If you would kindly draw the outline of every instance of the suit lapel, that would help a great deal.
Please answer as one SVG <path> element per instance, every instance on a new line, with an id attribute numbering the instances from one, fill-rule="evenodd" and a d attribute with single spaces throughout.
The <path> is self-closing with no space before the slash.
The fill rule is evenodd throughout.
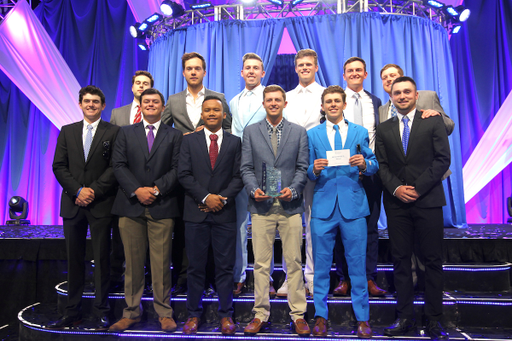
<path id="1" fill-rule="evenodd" d="M 161 123 L 156 135 L 151 151 L 149 154 L 148 160 L 151 159 L 160 145 L 168 131 L 168 126 Z M 146 140 L 146 145 L 147 143 L 147 138 Z"/>
<path id="2" fill-rule="evenodd" d="M 262 134 L 264 138 L 264 141 L 266 141 L 266 143 L 272 154 L 273 156 L 273 149 L 270 141 L 269 134 L 267 128 L 266 120 L 262 120 L 259 125 L 260 131 Z"/>
<path id="3" fill-rule="evenodd" d="M 343 150 L 344 149 L 349 149 L 353 142 L 355 137 L 355 127 L 353 123 L 349 122 L 345 119 L 345 122 L 348 123 L 347 136 L 346 140 L 343 146 Z"/>
<path id="4" fill-rule="evenodd" d="M 394 139 L 398 149 L 401 151 L 401 155 L 405 158 L 405 154 L 403 148 L 402 142 L 400 134 L 400 127 L 398 115 L 389 119 L 393 121 L 393 126 L 391 130 L 391 132 L 394 137 Z"/>
<path id="5" fill-rule="evenodd" d="M 215 168 L 217 168 L 217 165 L 220 164 L 221 160 L 223 159 L 225 154 L 229 152 L 230 148 L 230 145 L 233 141 L 233 136 L 232 136 L 224 131 L 223 132 L 222 148 L 221 148 L 215 164 Z"/>
<path id="6" fill-rule="evenodd" d="M 252 112 L 248 117 L 245 117 L 244 122 L 244 129 L 248 126 L 251 121 L 256 114 L 261 109 L 262 105 L 263 104 L 260 104 L 257 109 Z"/>
<path id="7" fill-rule="evenodd" d="M 89 155 L 92 155 L 94 151 L 98 146 L 104 135 L 106 131 L 106 123 L 102 120 L 101 120 L 98 125 L 90 148 Z M 91 158 L 89 156 L 85 164 L 87 164 Z"/>
<path id="8" fill-rule="evenodd" d="M 282 134 L 279 145 L 278 146 L 276 158 L 276 163 L 280 156 L 285 146 L 290 135 L 291 129 L 291 123 L 283 119 L 283 129 Z"/>
<path id="9" fill-rule="evenodd" d="M 203 129 L 195 134 L 195 139 L 200 151 L 200 158 L 204 160 L 207 167 L 207 168 L 211 170 L 211 163 L 210 161 L 208 147 L 206 139 L 206 134 Z M 194 157 L 193 154 L 192 157 Z"/>
<path id="10" fill-rule="evenodd" d="M 81 152 L 82 156 L 81 160 L 85 163 L 84 147 L 83 142 L 83 129 L 84 125 L 83 120 L 74 126 L 74 130 L 73 134 L 75 138 L 76 147 L 79 152 Z"/>
<path id="11" fill-rule="evenodd" d="M 184 112 L 184 117 L 188 126 L 187 128 L 191 131 L 195 131 L 195 128 L 188 114 L 186 99 L 187 101 L 187 89 L 185 89 L 185 90 L 181 92 L 179 107 L 180 105 L 180 112 Z"/>
<path id="12" fill-rule="evenodd" d="M 421 130 L 421 126 L 423 121 L 421 117 L 421 112 L 417 110 L 416 111 L 414 117 L 413 123 L 411 127 L 407 149 L 407 154 L 408 156 L 411 149 L 411 146 L 413 146 L 415 139 L 416 141 L 415 136 L 417 135 L 419 130 Z"/>
<path id="13" fill-rule="evenodd" d="M 140 145 L 144 155 L 147 160 L 149 157 L 149 152 L 148 148 L 147 139 L 143 122 L 139 122 L 141 123 L 134 124 L 133 127 L 135 135 Z"/>

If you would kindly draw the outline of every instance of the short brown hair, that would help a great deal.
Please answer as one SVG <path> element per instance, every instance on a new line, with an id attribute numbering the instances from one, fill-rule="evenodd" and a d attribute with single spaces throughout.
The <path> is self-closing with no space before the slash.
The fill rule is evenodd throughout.
<path id="1" fill-rule="evenodd" d="M 404 74 L 404 73 L 401 67 L 395 64 L 387 64 L 381 69 L 380 74 L 381 79 L 382 77 L 382 73 L 386 70 L 390 68 L 396 68 L 400 76 L 403 76 Z"/>
<path id="2" fill-rule="evenodd" d="M 105 96 L 101 89 L 97 87 L 92 85 L 87 85 L 89 86 L 83 87 L 79 90 L 79 103 L 82 103 L 84 95 L 88 94 L 92 95 L 96 95 L 100 97 L 101 103 L 102 105 L 105 104 Z"/>
<path id="3" fill-rule="evenodd" d="M 310 49 L 303 49 L 299 51 L 298 51 L 295 57 L 294 64 L 295 62 L 295 66 L 297 66 L 297 60 L 301 58 L 308 57 L 313 57 L 315 66 L 318 65 L 318 58 L 317 54 L 314 50 Z"/>
<path id="4" fill-rule="evenodd" d="M 246 53 L 243 57 L 243 66 L 247 60 L 252 59 L 260 61 L 262 65 L 262 69 L 264 72 L 264 66 L 263 61 L 260 56 L 254 53 Z"/>
<path id="5" fill-rule="evenodd" d="M 345 74 L 346 65 L 353 62 L 358 61 L 359 61 L 363 64 L 365 73 L 366 71 L 366 63 L 362 58 L 358 57 L 352 57 L 348 59 L 347 59 L 344 64 L 343 66 L 343 70 Z"/>
<path id="6" fill-rule="evenodd" d="M 265 87 L 263 91 L 263 99 L 265 99 L 265 95 L 268 93 L 272 92 L 276 92 L 278 91 L 282 93 L 284 101 L 286 101 L 286 93 L 282 87 L 278 85 L 270 85 L 266 87 Z"/>
<path id="7" fill-rule="evenodd" d="M 143 96 L 157 94 L 159 95 L 161 100 L 163 104 L 164 105 L 165 105 L 165 101 L 164 97 L 162 93 L 156 89 L 152 88 L 149 88 L 145 90 L 141 93 L 140 100 L 141 104 L 143 100 Z"/>
<path id="8" fill-rule="evenodd" d="M 340 93 L 342 97 L 343 102 L 345 103 L 346 101 L 346 94 L 342 87 L 341 87 L 338 85 L 332 85 L 330 86 L 324 90 L 321 96 L 321 101 L 323 105 L 324 101 L 324 98 L 327 94 Z"/>
<path id="9" fill-rule="evenodd" d="M 206 63 L 204 57 L 200 54 L 196 52 L 189 52 L 191 53 L 187 53 L 183 54 L 182 58 L 182 69 L 185 70 L 185 66 L 186 62 L 187 61 L 191 59 L 196 58 L 200 59 L 202 62 L 203 71 L 204 70 L 206 70 Z"/>
<path id="10" fill-rule="evenodd" d="M 413 78 L 406 76 L 402 76 L 395 79 L 392 84 L 391 89 L 392 90 L 394 85 L 398 83 L 405 82 L 409 82 L 413 84 L 415 91 L 417 91 L 417 87 L 416 83 Z"/>
<path id="11" fill-rule="evenodd" d="M 134 84 L 135 80 L 136 77 L 141 75 L 145 76 L 149 78 L 151 82 L 151 87 L 154 87 L 154 80 L 151 74 L 147 71 L 141 70 L 137 70 L 139 71 L 136 71 L 134 76 L 132 78 L 132 85 Z"/>

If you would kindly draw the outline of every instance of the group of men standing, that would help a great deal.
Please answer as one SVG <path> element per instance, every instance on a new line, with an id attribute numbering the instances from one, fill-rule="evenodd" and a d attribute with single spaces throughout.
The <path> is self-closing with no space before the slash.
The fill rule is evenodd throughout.
<path id="1" fill-rule="evenodd" d="M 68 303 L 64 316 L 47 327 L 61 328 L 79 324 L 81 320 L 80 306 L 84 277 L 85 236 L 89 224 L 94 251 L 96 297 L 95 302 L 99 330 L 122 331 L 141 321 L 146 251 L 149 246 L 155 310 L 163 331 L 173 331 L 177 328 L 170 305 L 171 285 L 170 265 L 173 232 L 176 246 L 185 247 L 183 261 L 174 266 L 182 269 L 176 290 L 187 291 L 188 318 L 182 330 L 186 334 L 196 334 L 200 324 L 209 253 L 213 256 L 222 335 L 232 335 L 237 331 L 233 319 L 233 297 L 243 293 L 246 277 L 248 211 L 251 215 L 254 259 L 254 318 L 244 329 L 245 335 L 255 335 L 269 324 L 270 296 L 275 294 L 272 281 L 274 238 L 278 230 L 283 246 L 283 264 L 287 277 L 277 294 L 287 296 L 293 328 L 298 335 L 309 335 L 311 330 L 305 318 L 307 294 L 313 296 L 315 305 L 315 323 L 312 332 L 316 336 L 327 336 L 329 276 L 334 250 L 340 283 L 332 294 L 346 295 L 350 287 L 359 338 L 372 337 L 369 321 L 369 295 L 382 296 L 387 292 L 376 285 L 378 246 L 378 222 L 383 191 L 394 263 L 398 320 L 383 332 L 387 335 L 403 335 L 415 327 L 411 262 L 415 237 L 419 237 L 421 251 L 426 270 L 426 302 L 427 330 L 432 338 L 448 338 L 439 321 L 442 315 L 442 254 L 444 193 L 441 182 L 451 162 L 447 136 L 453 129 L 453 122 L 443 111 L 435 91 L 417 91 L 415 82 L 396 65 L 388 64 L 380 71 L 384 89 L 391 97 L 383 107 L 379 98 L 362 89 L 367 74 L 365 60 L 354 56 L 344 63 L 345 90 L 338 86 L 322 87 L 315 80 L 318 64 L 316 51 L 306 49 L 298 52 L 295 59 L 295 70 L 299 77 L 299 86 L 287 93 L 277 85 L 264 86 L 260 83 L 265 74 L 262 58 L 252 52 L 244 55 L 241 73 L 246 87 L 227 104 L 224 95 L 205 88 L 206 61 L 196 52 L 183 54 L 182 66 L 188 89 L 170 96 L 165 107 L 163 95 L 153 87 L 153 78 L 147 71 L 138 71 L 132 79 L 133 103 L 112 111 L 111 124 L 100 120 L 105 101 L 102 91 L 92 85 L 81 89 L 79 101 L 85 120 L 63 127 L 59 136 L 54 163 L 54 172 L 63 189 L 61 208 L 69 258 Z M 109 240 L 114 215 L 119 216 L 118 226 L 126 260 L 124 285 L 126 305 L 122 319 L 111 325 L 108 314 Z M 280 176 L 278 193 L 268 193 L 263 179 L 269 169 L 278 169 Z M 304 212 L 306 227 L 306 267 L 303 275 L 301 257 L 303 235 L 302 218 Z"/>

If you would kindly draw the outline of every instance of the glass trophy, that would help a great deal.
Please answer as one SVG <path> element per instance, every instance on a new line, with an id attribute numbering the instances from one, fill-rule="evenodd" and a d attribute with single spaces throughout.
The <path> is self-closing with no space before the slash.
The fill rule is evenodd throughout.
<path id="1" fill-rule="evenodd" d="M 281 192 L 281 171 L 276 168 L 267 166 L 265 162 L 262 165 L 262 189 L 266 195 L 273 197 L 277 197 L 281 195 L 280 190 Z"/>

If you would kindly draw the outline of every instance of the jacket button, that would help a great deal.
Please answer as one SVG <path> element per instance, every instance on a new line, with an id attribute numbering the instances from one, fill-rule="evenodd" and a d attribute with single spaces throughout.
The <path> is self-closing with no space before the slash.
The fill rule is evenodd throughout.
<path id="1" fill-rule="evenodd" d="M 146 172 L 150 173 L 148 172 L 150 172 L 150 168 L 148 166 L 146 169 Z"/>

